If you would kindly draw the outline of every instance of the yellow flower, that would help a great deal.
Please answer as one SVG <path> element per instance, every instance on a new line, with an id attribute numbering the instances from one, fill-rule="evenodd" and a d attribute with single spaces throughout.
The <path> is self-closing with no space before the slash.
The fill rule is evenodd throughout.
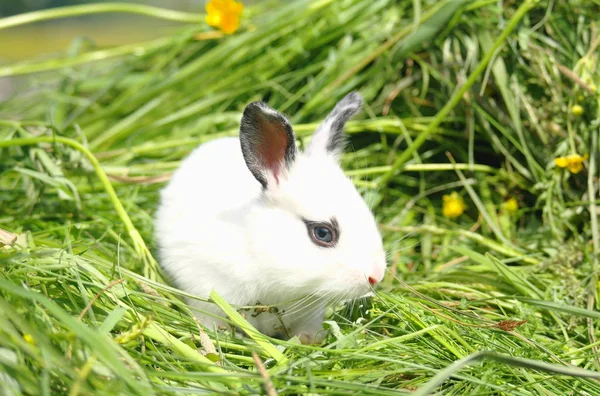
<path id="1" fill-rule="evenodd" d="M 504 209 L 508 213 L 512 214 L 516 213 L 519 207 L 517 200 L 513 197 L 503 203 Z"/>
<path id="2" fill-rule="evenodd" d="M 31 345 L 35 345 L 35 341 L 31 335 L 29 334 L 25 334 L 24 333 L 23 338 L 27 343 Z"/>
<path id="3" fill-rule="evenodd" d="M 582 106 L 578 105 L 573 105 L 571 108 L 571 113 L 575 116 L 581 116 L 584 112 L 584 110 Z"/>
<path id="4" fill-rule="evenodd" d="M 565 157 L 560 157 L 555 159 L 555 164 L 559 167 L 564 168 L 568 168 L 571 173 L 576 174 L 580 172 L 583 168 L 583 163 L 588 157 L 587 153 L 583 156 L 576 154 L 572 154 Z"/>
<path id="5" fill-rule="evenodd" d="M 214 27 L 218 27 L 224 34 L 232 34 L 239 28 L 241 15 L 243 10 L 243 4 L 234 0 L 211 0 L 207 3 L 206 8 L 207 13 L 206 20 L 207 24 Z"/>
<path id="6" fill-rule="evenodd" d="M 467 207 L 464 202 L 461 196 L 459 196 L 457 192 L 452 192 L 451 194 L 443 196 L 443 205 L 442 212 L 445 217 L 452 219 L 454 219 L 461 215 Z"/>

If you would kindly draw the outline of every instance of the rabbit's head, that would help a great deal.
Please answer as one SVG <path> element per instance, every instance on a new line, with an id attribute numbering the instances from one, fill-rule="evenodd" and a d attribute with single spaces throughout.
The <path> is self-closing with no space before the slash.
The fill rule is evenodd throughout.
<path id="1" fill-rule="evenodd" d="M 279 294 L 279 300 L 310 295 L 332 300 L 357 298 L 370 292 L 371 287 L 383 279 L 385 268 L 385 254 L 377 225 L 371 212 L 351 181 L 344 174 L 338 162 L 344 147 L 344 123 L 361 109 L 362 97 L 354 91 L 341 100 L 314 133 L 308 149 L 303 154 L 296 146 L 293 129 L 285 117 L 262 102 L 248 104 L 243 114 L 240 130 L 240 140 L 244 159 L 250 171 L 262 186 L 259 202 L 249 215 L 247 235 L 256 268 L 260 273 L 261 285 L 255 286 L 263 289 L 265 294 Z"/>

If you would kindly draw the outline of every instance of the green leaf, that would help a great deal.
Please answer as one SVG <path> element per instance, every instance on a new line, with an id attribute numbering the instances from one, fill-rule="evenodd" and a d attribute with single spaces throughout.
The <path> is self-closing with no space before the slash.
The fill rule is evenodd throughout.
<path id="1" fill-rule="evenodd" d="M 440 7 L 437 12 L 421 25 L 404 40 L 400 44 L 395 50 L 392 55 L 392 62 L 396 63 L 403 59 L 410 53 L 420 48 L 426 43 L 435 38 L 436 34 L 446 28 L 447 24 L 461 6 L 467 3 L 467 0 L 450 0 Z"/>

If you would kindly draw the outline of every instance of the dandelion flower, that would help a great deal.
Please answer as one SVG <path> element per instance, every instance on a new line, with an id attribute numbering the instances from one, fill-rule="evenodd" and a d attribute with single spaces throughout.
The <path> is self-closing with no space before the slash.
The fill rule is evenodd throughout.
<path id="1" fill-rule="evenodd" d="M 457 192 L 452 192 L 451 194 L 443 196 L 443 203 L 442 212 L 445 217 L 452 219 L 459 217 L 464 211 L 467 207 L 464 202 L 461 196 L 459 196 Z"/>
<path id="2" fill-rule="evenodd" d="M 581 116 L 584 112 L 584 110 L 582 106 L 580 105 L 573 105 L 571 108 L 571 113 L 575 116 Z"/>
<path id="3" fill-rule="evenodd" d="M 511 198 L 504 202 L 503 204 L 504 210 L 508 213 L 512 214 L 516 213 L 519 207 L 517 200 L 513 197 L 511 197 Z"/>
<path id="4" fill-rule="evenodd" d="M 25 334 L 24 333 L 23 338 L 27 343 L 31 345 L 35 345 L 35 341 L 31 335 L 29 334 Z"/>
<path id="5" fill-rule="evenodd" d="M 576 174 L 580 172 L 583 168 L 583 162 L 588 158 L 587 154 L 583 156 L 576 154 L 572 154 L 564 157 L 560 157 L 555 159 L 555 164 L 559 167 L 563 168 L 567 168 L 571 173 Z"/>
<path id="6" fill-rule="evenodd" d="M 208 25 L 219 28 L 224 34 L 232 34 L 239 28 L 241 15 L 243 10 L 243 4 L 234 0 L 210 0 L 206 6 L 207 15 L 206 17 L 206 21 Z"/>

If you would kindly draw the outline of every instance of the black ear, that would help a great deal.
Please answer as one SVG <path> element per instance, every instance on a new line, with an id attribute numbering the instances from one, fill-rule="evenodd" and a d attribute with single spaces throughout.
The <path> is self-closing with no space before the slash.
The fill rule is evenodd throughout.
<path id="1" fill-rule="evenodd" d="M 312 138 L 308 151 L 311 154 L 321 151 L 339 157 L 343 151 L 344 145 L 344 126 L 347 121 L 361 109 L 363 101 L 362 96 L 357 92 L 351 92 L 340 101 L 336 105 L 323 122 L 317 129 Z"/>
<path id="2" fill-rule="evenodd" d="M 246 107 L 243 113 L 240 129 L 240 142 L 244 159 L 250 171 L 265 189 L 272 182 L 278 183 L 285 169 L 293 163 L 297 151 L 293 129 L 288 121 L 283 115 L 261 102 L 253 102 Z"/>

